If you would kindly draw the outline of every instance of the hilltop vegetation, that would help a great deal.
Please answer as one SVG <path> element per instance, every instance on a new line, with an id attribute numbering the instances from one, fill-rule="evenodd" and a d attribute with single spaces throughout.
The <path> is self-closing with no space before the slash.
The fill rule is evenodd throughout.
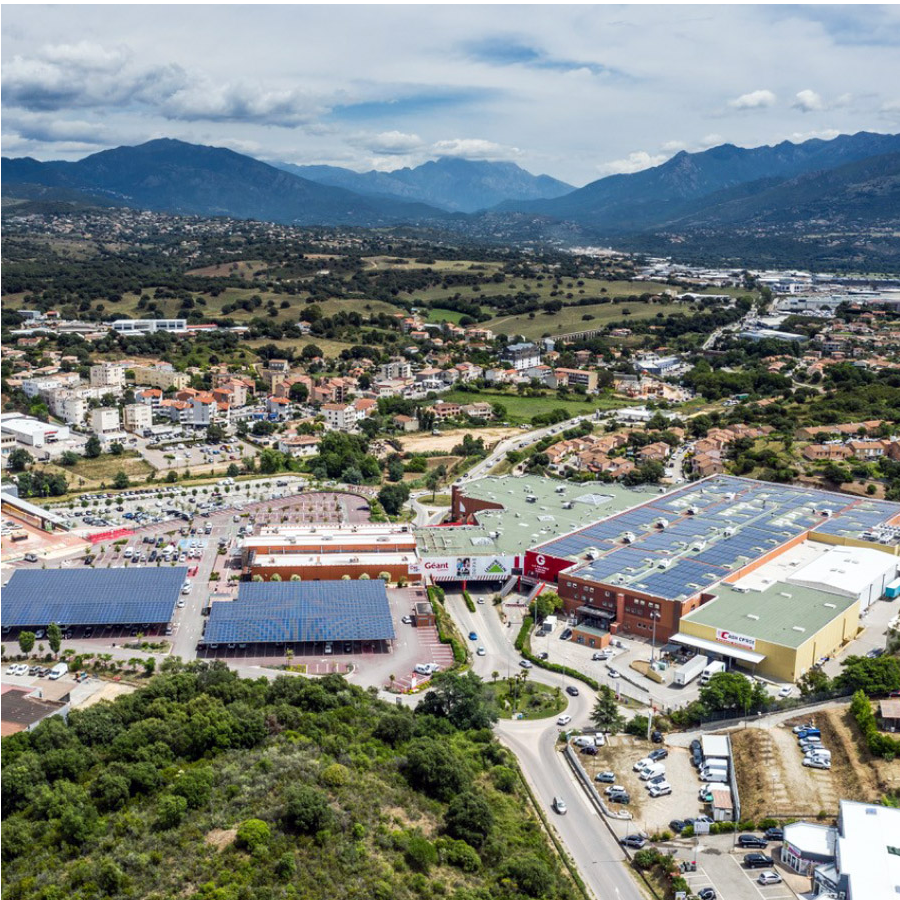
<path id="1" fill-rule="evenodd" d="M 457 900 L 530 897 L 567 898 L 575 896 L 528 805 L 512 756 L 496 742 L 489 727 L 495 716 L 476 676 L 444 675 L 415 713 L 383 702 L 339 677 L 241 680 L 223 664 L 166 662 L 161 673 L 134 694 L 71 713 L 69 724 L 56 717 L 3 741 L 3 845 L 5 897 L 11 900 L 82 900 L 88 898 L 243 900 L 448 897 Z"/>

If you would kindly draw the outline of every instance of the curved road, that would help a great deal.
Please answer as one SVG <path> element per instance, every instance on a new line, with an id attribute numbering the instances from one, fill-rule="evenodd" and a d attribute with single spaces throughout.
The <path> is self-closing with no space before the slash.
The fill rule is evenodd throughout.
<path id="1" fill-rule="evenodd" d="M 559 728 L 553 718 L 530 721 L 500 720 L 496 728 L 498 736 L 517 756 L 524 775 L 592 894 L 599 900 L 645 900 L 624 864 L 626 857 L 621 847 L 588 799 L 558 749 Z M 475 631 L 479 640 L 470 642 L 470 646 L 484 646 L 485 656 L 473 655 L 473 670 L 487 682 L 495 670 L 502 677 L 520 672 L 520 658 L 513 645 L 517 629 L 502 623 L 489 598 L 472 613 L 466 607 L 462 595 L 447 593 L 447 607 L 465 635 Z M 572 727 L 587 727 L 595 694 L 582 683 L 536 667 L 529 670 L 529 679 L 556 686 L 578 685 L 579 696 L 570 698 L 566 711 L 572 718 Z M 552 810 L 554 796 L 563 796 L 569 812 L 562 817 Z"/>

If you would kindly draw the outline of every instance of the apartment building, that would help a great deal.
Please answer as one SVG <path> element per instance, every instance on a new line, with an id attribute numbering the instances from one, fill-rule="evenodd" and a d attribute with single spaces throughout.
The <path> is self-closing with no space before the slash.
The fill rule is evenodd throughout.
<path id="1" fill-rule="evenodd" d="M 90 383 L 91 387 L 106 389 L 112 391 L 118 391 L 125 388 L 125 366 L 118 363 L 104 362 L 90 367 Z"/>
<path id="2" fill-rule="evenodd" d="M 136 403 L 123 406 L 123 424 L 125 430 L 133 433 L 142 434 L 144 430 L 152 427 L 153 421 L 152 407 L 142 403 Z"/>
<path id="3" fill-rule="evenodd" d="M 170 389 L 180 390 L 188 387 L 190 383 L 190 378 L 186 373 L 178 372 L 169 363 L 145 366 L 134 366 L 132 370 L 134 372 L 136 384 L 158 388 L 163 391 Z"/>
<path id="4" fill-rule="evenodd" d="M 102 407 L 91 410 L 90 417 L 90 427 L 94 434 L 101 437 L 107 434 L 118 433 L 121 429 L 119 412 L 117 408 L 111 407 Z"/>

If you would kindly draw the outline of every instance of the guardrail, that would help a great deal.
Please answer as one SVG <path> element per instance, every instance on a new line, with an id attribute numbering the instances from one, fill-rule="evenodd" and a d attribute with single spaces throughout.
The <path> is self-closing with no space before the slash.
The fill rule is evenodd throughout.
<path id="1" fill-rule="evenodd" d="M 591 802 L 605 815 L 610 818 L 624 820 L 629 820 L 633 818 L 632 814 L 626 810 L 619 813 L 613 811 L 608 807 L 584 769 L 577 755 L 572 749 L 571 745 L 567 743 L 564 753 L 565 758 L 584 788 Z"/>

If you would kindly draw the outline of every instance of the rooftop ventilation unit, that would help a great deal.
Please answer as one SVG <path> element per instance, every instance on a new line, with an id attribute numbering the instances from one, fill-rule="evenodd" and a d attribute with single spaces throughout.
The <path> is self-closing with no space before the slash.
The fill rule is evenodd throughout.
<path id="1" fill-rule="evenodd" d="M 694 506 L 690 506 L 686 511 L 687 515 L 697 515 L 699 512 L 698 508 Z"/>
<path id="2" fill-rule="evenodd" d="M 622 538 L 625 543 L 630 543 L 634 542 L 637 538 L 636 533 L 629 531 L 624 533 Z"/>
<path id="3" fill-rule="evenodd" d="M 734 528 L 729 526 L 725 528 L 723 532 L 723 536 L 727 538 L 733 536 L 735 532 Z"/>
<path id="4" fill-rule="evenodd" d="M 665 529 L 669 524 L 669 520 L 665 518 L 660 518 L 657 522 L 657 527 L 661 529 Z"/>
<path id="5" fill-rule="evenodd" d="M 585 554 L 586 558 L 593 560 L 597 559 L 599 557 L 600 553 L 599 549 L 595 547 L 590 547 L 586 549 Z"/>
<path id="6" fill-rule="evenodd" d="M 779 592 L 779 596 L 786 597 L 784 598 L 790 599 L 792 598 L 792 594 L 788 592 L 785 592 L 781 591 L 783 592 Z"/>
<path id="7" fill-rule="evenodd" d="M 759 616 L 758 614 L 750 613 L 748 613 L 746 617 L 751 620 L 758 621 L 760 617 Z"/>
<path id="8" fill-rule="evenodd" d="M 827 608 L 834 609 L 836 608 L 836 604 L 829 602 L 827 602 L 823 605 Z"/>
<path id="9" fill-rule="evenodd" d="M 806 629 L 804 627 L 795 625 L 796 626 L 792 626 L 792 630 L 801 633 L 805 633 Z"/>
<path id="10" fill-rule="evenodd" d="M 658 568 L 663 569 L 667 569 L 671 564 L 673 560 L 667 559 L 661 559 L 657 565 Z"/>
<path id="11" fill-rule="evenodd" d="M 695 551 L 702 551 L 706 546 L 706 541 L 698 541 L 691 545 L 691 549 Z"/>

